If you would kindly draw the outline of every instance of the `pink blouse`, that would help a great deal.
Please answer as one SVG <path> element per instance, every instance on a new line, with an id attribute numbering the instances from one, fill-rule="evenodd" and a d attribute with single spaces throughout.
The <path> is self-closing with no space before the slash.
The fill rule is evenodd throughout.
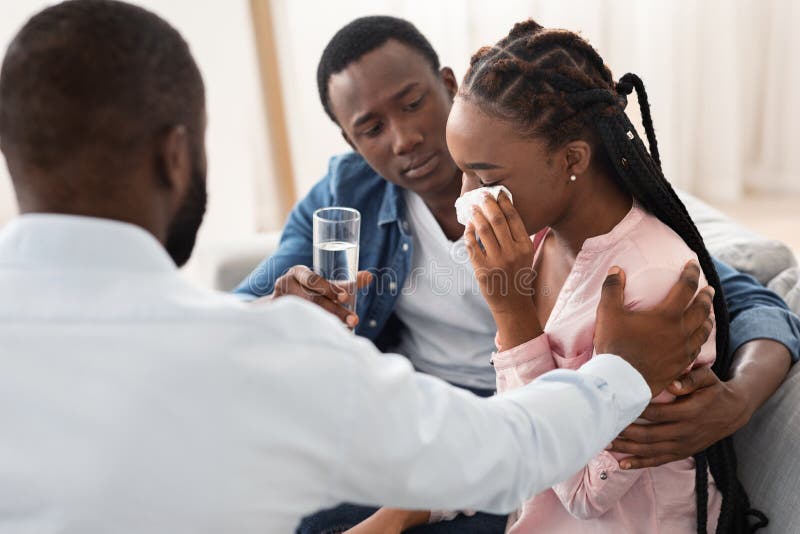
<path id="1" fill-rule="evenodd" d="M 501 346 L 493 357 L 498 392 L 520 387 L 553 368 L 577 369 L 593 356 L 593 339 L 597 308 L 603 282 L 610 267 L 617 265 L 626 272 L 625 302 L 630 309 L 649 308 L 660 302 L 678 279 L 685 263 L 696 256 L 677 234 L 635 203 L 630 212 L 610 233 L 586 240 L 560 293 L 542 335 L 522 345 L 506 350 Z M 671 534 L 696 532 L 696 510 L 694 462 L 691 458 L 648 469 L 624 471 L 617 461 L 624 456 L 604 451 L 592 459 L 587 466 L 570 478 L 531 499 L 509 521 L 509 533 L 545 532 L 551 534 L 607 533 L 612 534 L 642 532 Z M 708 530 L 713 533 L 718 519 L 721 497 L 709 472 L 709 499 Z M 711 365 L 716 358 L 715 330 L 702 348 L 694 366 Z M 541 250 L 540 246 L 549 230 L 544 230 L 534 237 L 535 265 Z M 675 397 L 663 391 L 653 402 L 672 402 Z M 702 275 L 700 288 L 707 283 Z"/>

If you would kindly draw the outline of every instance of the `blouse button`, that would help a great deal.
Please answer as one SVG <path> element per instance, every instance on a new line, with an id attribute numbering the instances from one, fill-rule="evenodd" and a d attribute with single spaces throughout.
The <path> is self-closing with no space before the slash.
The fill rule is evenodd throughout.
<path id="1" fill-rule="evenodd" d="M 608 476 L 605 470 L 600 473 L 600 479 L 603 480 L 607 480 Z"/>
<path id="2" fill-rule="evenodd" d="M 406 252 L 408 251 L 409 247 L 408 243 L 403 243 L 402 246 L 402 250 Z"/>

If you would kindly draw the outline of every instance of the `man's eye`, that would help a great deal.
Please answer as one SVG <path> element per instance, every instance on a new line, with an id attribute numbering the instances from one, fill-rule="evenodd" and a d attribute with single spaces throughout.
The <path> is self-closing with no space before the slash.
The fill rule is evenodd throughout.
<path id="1" fill-rule="evenodd" d="M 379 123 L 372 127 L 367 130 L 363 132 L 363 134 L 369 137 L 374 137 L 378 135 L 381 131 L 382 127 L 383 126 Z"/>
<path id="2" fill-rule="evenodd" d="M 417 109 L 421 106 L 424 99 L 424 95 L 407 105 L 405 109 L 408 111 L 413 111 Z"/>

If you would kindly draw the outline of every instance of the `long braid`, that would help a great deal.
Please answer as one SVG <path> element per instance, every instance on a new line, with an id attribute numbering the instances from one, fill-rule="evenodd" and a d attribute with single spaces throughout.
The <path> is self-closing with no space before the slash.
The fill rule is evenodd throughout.
<path id="1" fill-rule="evenodd" d="M 754 529 L 767 525 L 767 518 L 759 511 L 751 509 L 749 500 L 736 474 L 736 457 L 732 438 L 728 437 L 713 445 L 706 451 L 695 456 L 697 468 L 696 483 L 698 495 L 698 532 L 700 532 L 700 519 L 705 520 L 707 513 L 707 473 L 705 467 L 707 463 L 719 487 L 723 488 L 723 495 L 731 497 L 724 499 L 719 522 L 721 526 L 731 524 L 725 532 L 747 532 L 747 516 L 755 517 L 758 521 Z M 720 317 L 724 317 L 723 321 L 727 325 L 729 321 L 724 299 L 720 298 L 715 303 L 715 313 L 717 320 L 717 358 L 712 368 L 722 380 L 729 378 L 732 356 L 728 350 L 729 340 L 729 329 L 719 329 Z M 657 155 L 651 159 L 660 167 L 655 136 L 648 101 L 643 82 L 635 74 L 625 74 L 616 88 L 624 92 L 626 88 L 624 84 L 629 82 L 636 89 L 644 125 L 650 147 L 650 153 Z M 695 238 L 702 242 L 699 233 L 682 204 L 667 181 L 663 181 L 673 200 L 677 200 L 676 206 L 684 213 L 691 226 L 682 231 L 670 225 L 680 235 L 684 236 L 693 231 Z M 705 263 L 700 261 L 709 280 L 715 288 L 719 286 L 718 276 L 711 262 L 712 268 L 708 271 Z M 703 256 L 696 250 L 699 257 Z"/>
<path id="2" fill-rule="evenodd" d="M 636 90 L 642 116 L 643 127 L 644 125 L 648 141 L 650 155 L 660 169 L 661 163 L 648 99 L 643 82 L 636 74 L 628 73 L 621 78 L 616 87 L 619 93 L 626 95 L 630 94 L 634 87 Z"/>
<path id="3" fill-rule="evenodd" d="M 651 213 L 677 233 L 696 254 L 703 271 L 717 295 L 714 304 L 717 332 L 716 343 L 717 357 L 711 369 L 723 380 L 729 377 L 732 356 L 729 352 L 729 317 L 720 282 L 712 260 L 692 219 L 662 172 L 656 137 L 644 84 L 638 76 L 627 73 L 616 85 L 610 71 L 593 47 L 578 35 L 568 31 L 546 29 L 531 20 L 513 26 L 509 35 L 492 47 L 483 47 L 473 57 L 461 88 L 461 95 L 467 99 L 474 99 L 486 110 L 512 122 L 521 134 L 545 139 L 551 148 L 556 148 L 589 132 L 596 136 L 598 164 L 606 166 L 622 188 L 627 191 Z M 737 476 L 732 438 L 725 438 L 695 456 L 698 533 L 706 533 L 708 510 L 708 469 L 723 497 L 717 533 L 750 533 L 767 524 L 764 514 L 750 508 L 749 500 Z M 649 147 L 649 153 L 624 112 L 627 97 L 635 88 Z M 760 521 L 751 527 L 748 519 L 751 515 Z"/>

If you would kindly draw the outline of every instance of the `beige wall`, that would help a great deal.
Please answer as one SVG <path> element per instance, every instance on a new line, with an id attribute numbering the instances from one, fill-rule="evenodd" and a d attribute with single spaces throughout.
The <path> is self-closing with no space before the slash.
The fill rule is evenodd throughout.
<path id="1" fill-rule="evenodd" d="M 187 39 L 203 74 L 206 85 L 209 122 L 207 140 L 209 163 L 209 209 L 197 243 L 201 246 L 233 236 L 238 237 L 255 232 L 259 218 L 269 226 L 278 227 L 281 223 L 280 217 L 270 217 L 279 212 L 268 202 L 272 195 L 264 194 L 263 188 L 270 183 L 270 156 L 268 152 L 259 78 L 248 0 L 216 1 L 160 0 L 142 0 L 134 2 L 153 10 L 173 24 Z M 0 44 L 3 54 L 8 43 L 24 22 L 46 3 L 35 1 L 3 2 L 0 20 Z M 0 225 L 12 217 L 16 209 L 4 163 L 0 172 Z M 261 192 L 261 201 L 255 196 Z"/>

